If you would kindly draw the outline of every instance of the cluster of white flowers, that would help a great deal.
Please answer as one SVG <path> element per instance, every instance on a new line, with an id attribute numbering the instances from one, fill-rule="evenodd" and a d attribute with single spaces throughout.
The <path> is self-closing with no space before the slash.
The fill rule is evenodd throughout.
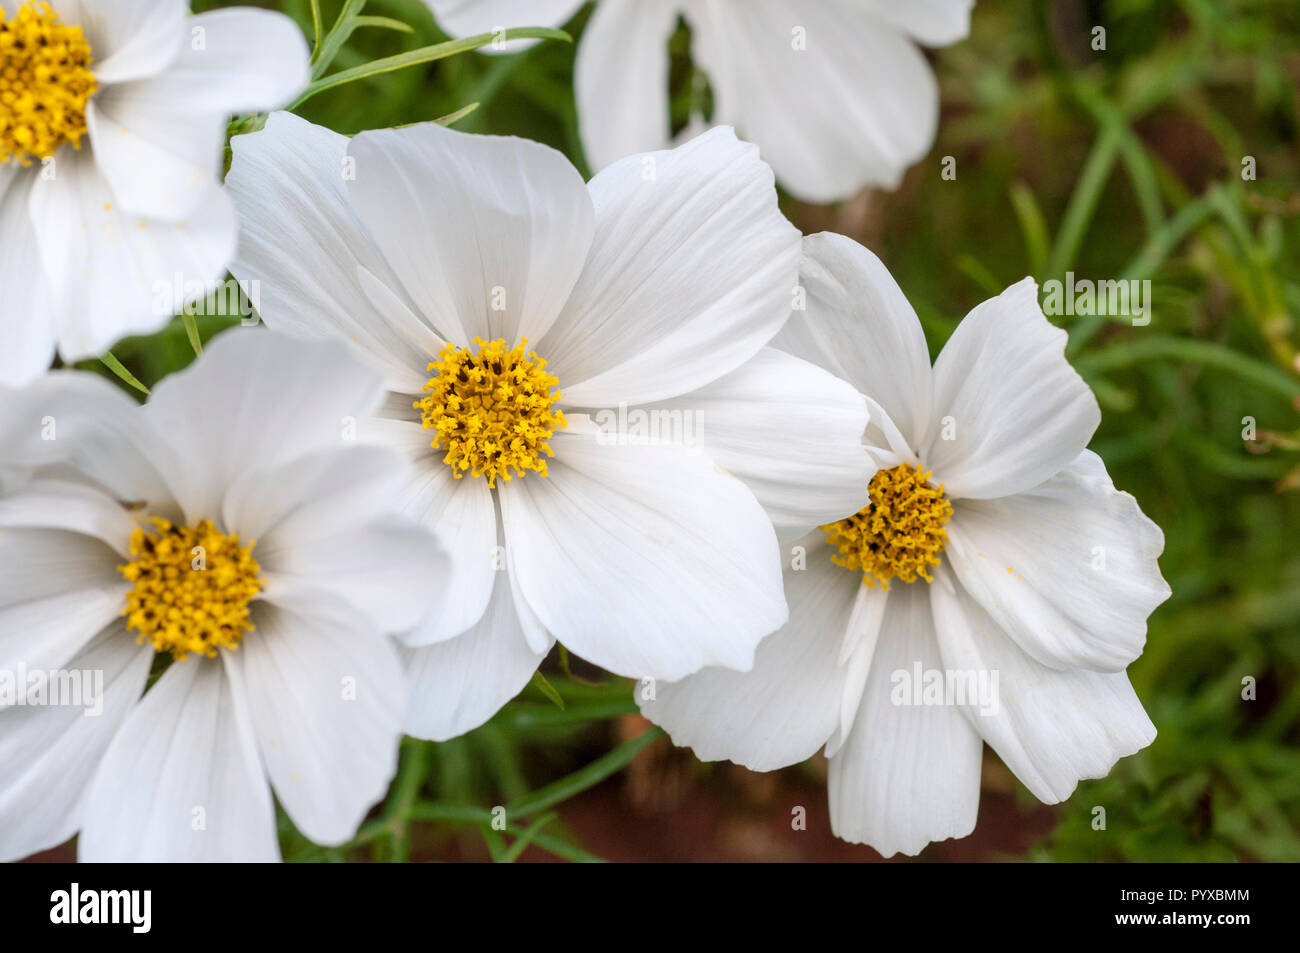
<path id="1" fill-rule="evenodd" d="M 308 49 L 291 21 L 274 13 L 234 9 L 190 18 L 183 0 L 0 0 L 0 106 L 0 671 L 102 671 L 101 712 L 0 698 L 0 858 L 19 858 L 78 834 L 81 859 L 274 859 L 279 856 L 272 793 L 307 838 L 344 844 L 393 778 L 401 735 L 444 740 L 480 726 L 525 686 L 556 643 L 641 687 L 642 712 L 699 755 L 770 771 L 827 750 L 834 832 L 889 854 L 972 831 L 984 740 L 1041 800 L 1058 801 L 1155 737 L 1123 670 L 1142 652 L 1148 615 L 1169 593 L 1156 565 L 1164 538 L 1086 448 L 1100 413 L 1027 279 L 970 312 L 932 366 L 918 318 L 878 258 L 833 233 L 804 238 L 779 212 L 775 179 L 814 201 L 896 180 L 933 142 L 937 93 L 913 39 L 937 46 L 965 35 L 971 2 L 787 2 L 600 3 L 586 29 L 576 70 L 584 140 L 599 173 L 588 183 L 561 153 L 529 140 L 465 134 L 431 123 L 346 137 L 282 111 L 234 141 L 230 174 L 218 183 L 228 116 L 283 105 L 308 82 Z M 159 327 L 152 286 L 179 273 L 209 280 L 225 270 L 259 287 L 263 328 L 231 328 L 139 405 L 98 375 L 48 365 L 101 355 L 121 337 Z M 684 15 L 712 81 L 722 124 L 671 147 L 667 132 L 664 39 Z M 900 702 L 895 675 L 917 670 L 996 673 L 999 698 Z M 766 73 L 797 6 L 801 23 L 834 46 Z M 495 28 L 512 4 L 432 3 L 453 32 Z M 15 58 L 24 35 L 62 46 L 61 68 L 82 71 L 52 92 L 46 65 Z M 578 4 L 560 0 L 513 12 L 564 23 Z M 645 433 L 607 424 L 631 418 L 667 422 Z"/>

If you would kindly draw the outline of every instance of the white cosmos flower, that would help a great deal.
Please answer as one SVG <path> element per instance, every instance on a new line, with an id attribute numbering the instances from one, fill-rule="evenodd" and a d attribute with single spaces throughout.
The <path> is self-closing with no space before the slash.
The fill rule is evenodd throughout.
<path id="1" fill-rule="evenodd" d="M 279 107 L 309 81 L 307 43 L 293 22 L 281 14 L 234 7 L 190 17 L 187 0 L 0 0 L 0 76 L 16 75 L 0 99 L 0 301 L 0 385 L 21 386 L 48 369 L 56 350 L 68 363 L 100 355 L 123 336 L 157 330 L 183 302 L 160 302 L 156 287 L 172 288 L 178 275 L 193 283 L 220 279 L 233 253 L 238 225 L 219 184 L 227 120 L 233 113 Z"/>
<path id="2" fill-rule="evenodd" d="M 140 408 L 104 380 L 78 372 L 54 372 L 22 391 L 0 392 L 0 427 L 12 476 L 19 463 L 40 464 L 0 503 L 0 680 L 25 672 L 102 673 L 102 685 L 86 684 L 82 696 L 0 698 L 0 858 L 13 859 L 59 844 L 78 830 L 81 860 L 276 860 L 279 856 L 271 788 L 302 833 L 320 843 L 341 844 L 384 791 L 395 769 L 406 691 L 397 645 L 387 634 L 415 625 L 438 594 L 447 562 L 431 533 L 392 511 L 393 494 L 404 478 L 404 461 L 391 451 L 346 440 L 352 421 L 372 412 L 383 397 L 382 382 L 338 344 L 300 342 L 265 331 L 230 331 L 215 340 L 193 367 L 164 380 Z M 170 665 L 141 698 L 152 667 L 170 658 Z"/>
<path id="3" fill-rule="evenodd" d="M 1149 745 L 1156 733 L 1123 671 L 1143 650 L 1148 615 L 1170 594 L 1156 564 L 1164 537 L 1128 494 L 1116 491 L 1100 458 L 1085 448 L 1099 421 L 1098 404 L 1063 356 L 1065 333 L 1044 319 L 1030 278 L 974 309 L 953 333 L 932 369 L 916 314 L 879 260 L 848 238 L 824 233 L 806 239 L 801 279 L 808 292 L 808 311 L 793 318 L 775 344 L 841 375 L 875 400 L 868 439 L 882 468 L 872 480 L 872 510 L 803 537 L 806 559 L 785 572 L 791 622 L 761 644 L 751 672 L 706 671 L 659 690 L 641 710 L 704 759 L 730 759 L 760 771 L 799 762 L 826 746 L 832 827 L 839 836 L 890 853 L 915 854 L 931 841 L 968 835 L 978 814 L 982 741 L 987 741 L 1036 797 L 1051 804 L 1069 797 L 1080 779 L 1104 776 L 1117 759 Z M 925 680 L 947 671 L 978 680 L 997 693 L 944 696 L 939 704 L 908 705 L 918 664 Z"/>
<path id="4" fill-rule="evenodd" d="M 673 151 L 630 157 L 586 183 L 561 153 L 529 140 L 461 134 L 434 124 L 343 137 L 287 114 L 274 114 L 259 133 L 236 137 L 229 184 L 244 224 L 234 273 L 261 282 L 263 320 L 298 334 L 346 336 L 383 372 L 393 396 L 368 433 L 410 454 L 419 471 L 404 493 L 406 506 L 444 538 L 455 560 L 450 596 L 428 622 L 407 636 L 414 685 L 409 733 L 442 739 L 464 732 L 488 718 L 526 683 L 557 638 L 581 657 L 623 676 L 677 679 L 709 665 L 748 669 L 759 640 L 787 618 L 774 526 L 805 526 L 863 504 L 873 464 L 860 443 L 867 407 L 852 387 L 809 363 L 765 347 L 788 317 L 798 274 L 800 235 L 779 213 L 771 170 L 728 129 L 718 128 Z M 604 413 L 691 412 L 703 439 L 616 440 Z M 473 375 L 495 377 L 501 390 L 481 407 Z M 498 451 L 521 467 L 488 478 L 482 469 Z"/>
<path id="5" fill-rule="evenodd" d="M 846 198 L 866 186 L 897 187 L 906 168 L 924 156 L 935 141 L 939 110 L 937 82 L 917 43 L 936 48 L 954 43 L 968 35 L 972 0 L 599 0 L 581 38 L 574 72 L 580 130 L 588 160 L 597 169 L 627 154 L 666 147 L 670 142 L 668 41 L 682 17 L 692 30 L 692 59 L 708 76 L 713 94 L 713 122 L 733 125 L 741 135 L 759 145 L 783 186 L 800 199 L 824 203 Z M 458 37 L 529 25 L 563 26 L 583 4 L 583 0 L 427 0 L 442 28 Z M 517 49 L 525 41 L 511 41 L 504 48 Z"/>

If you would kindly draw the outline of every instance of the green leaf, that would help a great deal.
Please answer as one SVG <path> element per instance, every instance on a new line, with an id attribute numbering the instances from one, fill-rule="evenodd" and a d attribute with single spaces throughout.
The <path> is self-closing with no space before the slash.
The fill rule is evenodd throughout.
<path id="1" fill-rule="evenodd" d="M 438 124 L 446 126 L 451 125 L 475 111 L 480 106 L 480 102 L 473 102 L 449 114 L 443 116 L 435 120 Z"/>
<path id="2" fill-rule="evenodd" d="M 548 813 L 537 819 L 517 837 L 508 849 L 504 851 L 498 861 L 504 863 L 514 863 L 524 851 L 534 840 L 544 827 L 558 816 L 554 813 Z"/>
<path id="3" fill-rule="evenodd" d="M 353 22 L 354 28 L 373 27 L 392 30 L 410 34 L 415 32 L 413 27 L 401 21 L 392 18 L 380 16 L 357 16 Z"/>
<path id="4" fill-rule="evenodd" d="M 519 818 L 548 809 L 592 787 L 625 768 L 637 754 L 663 733 L 658 727 L 649 730 L 623 744 L 579 770 L 520 799 L 507 806 L 507 818 Z"/>
<path id="5" fill-rule="evenodd" d="M 196 320 L 193 314 L 183 310 L 181 314 L 181 318 L 184 325 L 187 337 L 196 357 L 200 356 L 202 352 L 202 344 Z"/>
<path id="6" fill-rule="evenodd" d="M 1049 252 L 1049 243 L 1048 232 L 1044 216 L 1032 190 L 1022 182 L 1014 182 L 1010 188 L 1010 199 L 1020 224 L 1026 247 L 1031 273 L 1039 277 L 1045 276 L 1047 267 Z"/>
<path id="7" fill-rule="evenodd" d="M 1073 268 L 1086 233 L 1090 226 L 1103 190 L 1108 180 L 1119 152 L 1124 128 L 1113 122 L 1102 128 L 1087 158 L 1065 212 L 1049 261 L 1047 277 L 1060 278 Z"/>
<path id="8" fill-rule="evenodd" d="M 534 672 L 532 680 L 533 684 L 556 706 L 562 711 L 565 706 L 564 700 L 560 694 L 551 684 L 539 670 Z"/>
<path id="9" fill-rule="evenodd" d="M 429 63 L 488 45 L 498 38 L 498 34 L 486 33 L 471 37 L 437 44 L 383 58 L 320 78 L 311 83 L 300 97 L 288 108 L 292 110 L 320 92 L 350 82 L 417 65 Z M 500 36 L 506 40 L 532 38 L 562 40 L 572 43 L 572 38 L 564 31 L 550 28 L 528 27 L 505 30 Z"/>
<path id="10" fill-rule="evenodd" d="M 315 45 L 312 56 L 312 75 L 315 79 L 324 73 L 353 32 L 354 22 L 362 13 L 366 0 L 346 0 L 337 20 L 322 40 Z M 319 11 L 313 11 L 315 16 Z"/>
<path id="11" fill-rule="evenodd" d="M 103 364 L 119 378 L 130 386 L 143 394 L 148 395 L 151 391 L 133 375 L 126 368 L 110 351 L 105 353 L 100 359 Z"/>
<path id="12" fill-rule="evenodd" d="M 538 834 L 533 837 L 533 844 L 561 858 L 578 863 L 605 863 L 606 861 L 574 845 L 553 836 Z"/>
<path id="13" fill-rule="evenodd" d="M 566 709 L 558 710 L 552 705 L 540 703 L 514 702 L 502 711 L 494 721 L 514 731 L 527 731 L 542 728 L 551 728 L 602 721 L 637 713 L 638 707 L 628 694 L 628 698 L 571 705 Z"/>

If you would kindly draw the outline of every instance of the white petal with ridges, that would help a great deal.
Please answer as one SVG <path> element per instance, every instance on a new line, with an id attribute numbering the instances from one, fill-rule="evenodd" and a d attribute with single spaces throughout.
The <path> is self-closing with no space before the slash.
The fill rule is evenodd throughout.
<path id="1" fill-rule="evenodd" d="M 376 632 L 364 616 L 354 616 L 350 622 L 331 610 L 301 612 L 263 606 L 255 614 L 256 631 L 247 635 L 239 649 L 222 657 L 244 694 L 261 755 L 277 797 L 301 832 L 318 843 L 336 845 L 350 838 L 370 807 L 383 796 L 396 768 L 405 692 L 395 643 Z"/>
<path id="2" fill-rule="evenodd" d="M 1085 450 L 1070 467 L 1035 489 L 997 500 L 957 500 L 945 555 L 955 578 L 1027 653 L 1050 668 L 1079 668 L 1118 673 L 1142 653 L 1149 615 L 1171 594 L 1156 562 L 1165 545 L 1162 530 L 1142 513 L 1134 497 L 1115 489 L 1099 456 Z"/>
<path id="3" fill-rule="evenodd" d="M 119 625 L 105 632 L 64 667 L 70 672 L 85 673 L 80 684 L 94 696 L 88 705 L 13 707 L 0 710 L 0 762 L 8 767 L 0 778 L 0 816 L 10 820 L 0 827 L 0 860 L 14 860 L 63 843 L 80 827 L 82 800 L 114 733 L 140 697 L 155 653 L 150 647 L 139 646 Z"/>
<path id="4" fill-rule="evenodd" d="M 659 150 L 669 145 L 671 134 L 669 118 L 669 40 L 677 28 L 679 6 L 666 0 L 650 3 L 622 0 L 607 0 L 597 5 L 585 27 L 576 56 L 574 82 L 580 131 L 589 165 L 596 171 L 630 154 Z"/>
<path id="5" fill-rule="evenodd" d="M 131 712 L 112 740 L 86 795 L 77 857 L 84 862 L 269 861 L 279 860 L 274 810 L 244 700 L 238 696 L 220 660 L 193 657 L 171 666 Z"/>
<path id="6" fill-rule="evenodd" d="M 766 348 L 740 368 L 714 382 L 678 398 L 629 410 L 654 431 L 682 440 L 688 448 L 707 451 L 717 465 L 746 483 L 767 511 L 779 533 L 799 535 L 811 528 L 856 513 L 868 504 L 868 486 L 876 467 L 861 442 L 869 418 L 864 400 L 852 386 L 819 367 L 774 348 Z M 618 412 L 606 411 L 594 418 L 617 430 Z"/>
<path id="7" fill-rule="evenodd" d="M 860 575 L 846 571 L 824 558 L 813 558 L 803 570 L 787 569 L 783 578 L 792 621 L 760 642 L 751 671 L 743 672 L 709 667 L 680 681 L 656 685 L 654 700 L 639 699 L 642 714 L 668 731 L 675 744 L 690 747 L 700 760 L 731 760 L 757 771 L 774 770 L 812 757 L 836 728 L 845 673 L 837 658 L 860 586 Z"/>
<path id="8" fill-rule="evenodd" d="M 594 213 L 581 176 L 561 153 L 538 143 L 512 137 L 480 136 L 456 132 L 433 122 L 400 129 L 363 132 L 353 139 L 347 152 L 356 162 L 356 176 L 347 183 L 353 206 L 413 302 L 440 335 L 459 347 L 469 346 L 474 338 L 538 341 L 550 326 L 568 298 L 591 246 Z"/>
<path id="9" fill-rule="evenodd" d="M 566 406 L 609 407 L 676 397 L 711 382 L 753 357 L 786 321 L 793 303 L 800 235 L 779 212 L 771 172 L 752 145 L 738 141 L 731 129 L 715 129 L 674 150 L 629 157 L 603 170 L 589 183 L 596 210 L 596 232 L 589 259 L 562 316 L 536 347 L 559 379 Z"/>
<path id="10" fill-rule="evenodd" d="M 0 167 L 0 234 L 6 236 L 0 254 L 0 287 L 5 288 L 5 317 L 0 323 L 0 386 L 17 387 L 28 384 L 48 369 L 54 357 L 55 323 L 50 301 L 48 281 L 39 258 L 29 205 L 32 187 L 38 179 L 36 169 L 23 169 L 12 162 Z"/>
<path id="11" fill-rule="evenodd" d="M 847 198 L 868 184 L 896 189 L 906 168 L 923 157 L 934 142 L 939 110 L 937 82 L 924 56 L 909 38 L 881 26 L 881 21 L 856 0 L 822 0 L 816 4 L 782 0 L 750 0 L 744 3 L 718 3 L 697 7 L 689 16 L 694 31 L 693 60 L 708 73 L 715 101 L 714 120 L 733 124 L 744 137 L 758 143 L 783 186 L 802 200 L 825 203 Z"/>
<path id="12" fill-rule="evenodd" d="M 441 344 L 428 324 L 413 314 L 398 292 L 399 285 L 352 208 L 345 183 L 348 138 L 285 112 L 272 113 L 261 131 L 232 138 L 233 160 L 225 184 L 239 211 L 242 232 L 232 274 L 244 281 L 257 282 L 259 313 L 268 327 L 310 339 L 333 335 L 355 343 L 363 358 L 381 371 L 390 390 L 418 394 L 429 376 L 425 368 Z M 395 298 L 402 307 L 383 307 Z"/>
<path id="13" fill-rule="evenodd" d="M 312 451 L 347 446 L 348 434 L 377 407 L 384 394 L 379 376 L 358 362 L 342 342 L 308 342 L 265 330 L 235 328 L 209 342 L 202 358 L 185 370 L 170 376 L 155 387 L 142 415 L 157 433 L 170 435 L 171 462 L 162 470 L 179 474 L 173 482 L 189 523 L 218 516 L 223 494 L 239 474 L 285 463 Z"/>
<path id="14" fill-rule="evenodd" d="M 920 455 L 951 498 L 988 499 L 1002 497 L 1033 488 L 1071 464 L 1087 444 L 1100 421 L 1100 411 L 1093 393 L 1065 358 L 1066 332 L 1048 323 L 1037 301 L 1037 284 L 1028 277 L 972 310 L 951 335 L 935 363 L 933 417 L 938 420 L 952 419 L 931 434 L 932 446 Z"/>
<path id="15" fill-rule="evenodd" d="M 56 317 L 59 354 L 68 362 L 99 356 L 124 336 L 154 332 L 167 323 L 181 303 L 171 299 L 178 274 L 184 283 L 219 281 L 234 252 L 237 226 L 230 200 L 214 181 L 203 188 L 194 216 L 181 222 L 160 222 L 129 214 L 120 206 L 86 146 L 78 152 L 64 149 L 57 158 L 56 176 L 39 180 L 32 192 L 31 209 L 41 260 L 50 283 Z"/>
<path id="16" fill-rule="evenodd" d="M 675 680 L 713 664 L 747 671 L 759 639 L 780 627 L 787 618 L 775 532 L 760 505 L 743 483 L 716 467 L 705 454 L 690 455 L 680 446 L 601 446 L 592 432 L 573 433 L 581 425 L 573 419 L 570 429 L 551 438 L 555 453 L 546 479 L 531 474 L 503 483 L 500 494 L 507 545 L 522 595 L 545 627 L 576 654 L 619 675 Z"/>
<path id="17" fill-rule="evenodd" d="M 445 740 L 474 729 L 489 719 L 527 684 L 554 642 L 549 638 L 540 652 L 530 646 L 511 587 L 508 571 L 494 572 L 491 598 L 481 618 L 463 634 L 436 644 L 401 650 L 407 668 L 410 700 L 404 731 L 424 739 Z"/>
<path id="18" fill-rule="evenodd" d="M 931 841 L 967 836 L 974 828 L 980 795 L 981 739 L 959 709 L 940 705 L 894 705 L 894 672 L 913 673 L 915 663 L 930 671 L 943 669 L 929 604 L 928 584 L 896 584 L 890 592 L 862 702 L 846 743 L 831 760 L 828 784 L 832 831 L 845 840 L 870 845 L 886 857 L 899 852 L 915 856 Z"/>
<path id="19" fill-rule="evenodd" d="M 964 706 L 969 721 L 1018 777 L 1041 800 L 1052 804 L 1069 798 L 1081 779 L 1105 777 L 1118 759 L 1142 749 L 1154 740 L 1156 732 L 1124 672 L 1104 674 L 1078 669 L 1058 671 L 1039 664 L 1022 651 L 960 586 L 951 589 L 937 578 L 933 604 L 941 652 L 948 669 L 997 673 L 998 697 L 996 706 Z"/>
<path id="20" fill-rule="evenodd" d="M 877 402 L 888 414 L 914 452 L 920 449 L 931 426 L 932 372 L 925 336 L 916 313 L 882 262 L 869 250 L 845 236 L 824 232 L 804 238 L 800 282 L 807 295 L 805 310 L 796 310 L 773 341 L 773 346 L 812 362 L 837 375 Z"/>

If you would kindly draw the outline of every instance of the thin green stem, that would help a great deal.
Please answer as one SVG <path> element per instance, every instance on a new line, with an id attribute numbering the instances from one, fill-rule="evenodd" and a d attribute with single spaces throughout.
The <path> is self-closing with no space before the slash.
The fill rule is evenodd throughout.
<path id="1" fill-rule="evenodd" d="M 407 738 L 403 743 L 401 766 L 391 792 L 384 816 L 390 831 L 390 859 L 394 862 L 405 862 L 409 856 L 409 824 L 414 806 L 428 772 L 430 749 L 430 743 Z"/>
<path id="2" fill-rule="evenodd" d="M 314 48 L 312 60 L 312 74 L 314 80 L 326 71 L 355 29 L 355 21 L 362 13 L 367 0 L 345 0 L 344 6 L 335 22 L 323 39 Z"/>
<path id="3" fill-rule="evenodd" d="M 488 45 L 500 37 L 506 40 L 529 38 L 563 40 L 571 42 L 571 37 L 562 30 L 529 27 L 506 30 L 503 34 L 486 33 L 467 38 L 436 44 L 377 60 L 320 78 L 311 83 L 300 97 L 288 108 L 292 110 L 322 91 L 354 81 L 413 66 L 429 63 Z"/>
<path id="4" fill-rule="evenodd" d="M 1048 267 L 1048 277 L 1061 277 L 1073 266 L 1119 152 L 1123 131 L 1117 124 L 1108 124 L 1102 128 L 1086 160 L 1058 231 Z"/>
<path id="5" fill-rule="evenodd" d="M 507 818 L 521 818 L 550 808 L 592 787 L 626 767 L 637 754 L 662 734 L 660 728 L 653 728 L 628 741 L 577 771 L 506 806 Z"/>
<path id="6" fill-rule="evenodd" d="M 315 62 L 321 45 L 323 32 L 323 23 L 319 0 L 310 0 L 310 4 L 313 26 L 313 41 L 312 62 Z"/>
<path id="7" fill-rule="evenodd" d="M 202 346 L 201 339 L 195 316 L 182 309 L 181 319 L 184 325 L 187 337 L 196 357 L 202 354 Z"/>
<path id="8" fill-rule="evenodd" d="M 514 863 L 536 838 L 544 826 L 556 819 L 557 815 L 553 813 L 547 813 L 537 819 L 519 835 L 499 859 L 499 862 L 508 863 Z"/>
<path id="9" fill-rule="evenodd" d="M 120 379 L 136 390 L 146 395 L 150 393 L 150 389 L 143 385 L 109 350 L 100 359 L 102 363 Z"/>

